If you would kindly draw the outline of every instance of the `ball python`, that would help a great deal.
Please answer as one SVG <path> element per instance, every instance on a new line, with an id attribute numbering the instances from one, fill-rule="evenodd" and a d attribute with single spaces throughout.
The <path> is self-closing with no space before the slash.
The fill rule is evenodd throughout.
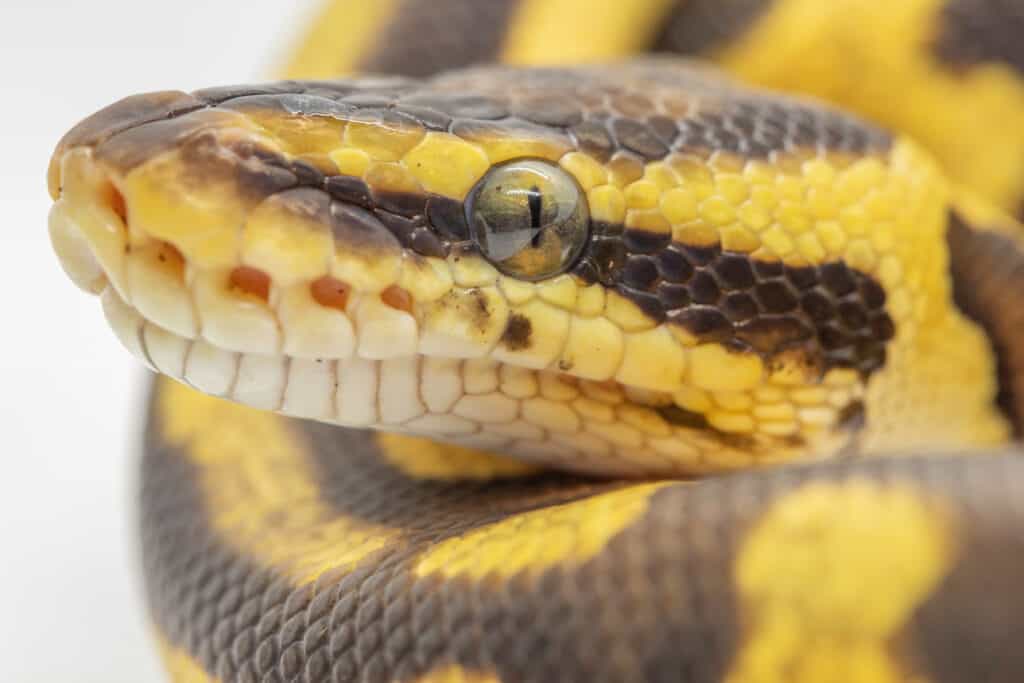
<path id="1" fill-rule="evenodd" d="M 570 0 L 333 0 L 277 83 L 131 96 L 85 119 L 60 140 L 49 167 L 51 241 L 69 278 L 98 297 L 118 339 L 160 378 L 150 400 L 140 479 L 141 547 L 153 632 L 174 681 L 672 681 L 756 683 L 1019 681 L 1023 676 L 1024 465 L 1012 444 L 1024 426 L 1024 244 L 1015 214 L 1024 204 L 1024 9 L 1008 1 L 638 0 L 628 4 Z"/>

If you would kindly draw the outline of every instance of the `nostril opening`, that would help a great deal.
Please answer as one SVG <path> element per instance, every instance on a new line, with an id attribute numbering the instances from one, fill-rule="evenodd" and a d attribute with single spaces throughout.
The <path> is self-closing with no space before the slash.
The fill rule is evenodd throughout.
<path id="1" fill-rule="evenodd" d="M 350 287 L 340 280 L 329 276 L 323 276 L 314 281 L 311 285 L 310 289 L 313 299 L 323 306 L 341 311 L 345 311 L 350 292 Z"/>
<path id="2" fill-rule="evenodd" d="M 269 298 L 271 279 L 268 274 L 258 269 L 247 266 L 239 266 L 232 270 L 229 277 L 229 283 L 231 288 L 244 294 L 255 297 L 266 303 Z"/>
<path id="3" fill-rule="evenodd" d="M 384 303 L 392 308 L 412 314 L 413 296 L 406 290 L 396 285 L 392 285 L 385 289 L 381 294 L 381 298 Z"/>
<path id="4" fill-rule="evenodd" d="M 102 200 L 120 217 L 123 222 L 127 223 L 127 207 L 124 197 L 112 182 L 107 182 L 101 190 Z"/>

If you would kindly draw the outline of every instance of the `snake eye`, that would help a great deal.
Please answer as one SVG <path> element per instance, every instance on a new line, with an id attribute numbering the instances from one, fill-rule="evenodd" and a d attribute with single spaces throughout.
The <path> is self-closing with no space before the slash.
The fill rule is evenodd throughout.
<path id="1" fill-rule="evenodd" d="M 572 266 L 586 244 L 588 233 L 588 210 L 582 193 L 573 178 L 556 166 L 536 159 L 507 162 L 490 170 L 474 189 L 467 206 L 468 219 L 473 239 L 487 259 L 504 274 L 527 280 L 541 280 L 563 272 Z"/>

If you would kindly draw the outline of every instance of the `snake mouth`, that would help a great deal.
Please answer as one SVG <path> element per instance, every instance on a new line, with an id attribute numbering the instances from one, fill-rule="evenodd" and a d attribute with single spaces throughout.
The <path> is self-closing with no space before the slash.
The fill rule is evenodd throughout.
<path id="1" fill-rule="evenodd" d="M 716 392 L 689 386 L 669 387 L 633 384 L 618 380 L 623 360 L 600 376 L 579 376 L 564 341 L 558 354 L 533 341 L 559 331 L 544 328 L 573 318 L 555 313 L 543 286 L 527 285 L 536 291 L 523 308 L 513 308 L 525 285 L 496 278 L 491 282 L 465 279 L 485 277 L 486 265 L 467 255 L 452 264 L 403 253 L 388 285 L 356 287 L 329 272 L 283 284 L 261 269 L 243 263 L 203 269 L 173 244 L 137 227 L 139 206 L 126 179 L 97 162 L 91 149 L 73 147 L 60 158 L 59 192 L 50 216 L 50 233 L 55 251 L 69 277 L 84 290 L 100 295 L 107 320 L 123 345 L 152 370 L 188 383 L 202 391 L 258 408 L 344 425 L 416 434 L 584 472 L 603 474 L 698 474 L 792 459 L 805 453 L 807 445 L 793 435 L 815 421 L 824 435 L 840 407 L 859 400 L 859 384 L 844 377 L 831 377 L 827 410 L 799 404 L 799 392 L 760 392 L 771 404 L 758 410 L 769 430 L 753 435 L 747 426 L 720 416 L 751 408 L 742 391 L 728 387 Z M 655 362 L 637 349 L 631 362 Z M 720 381 L 736 381 L 735 366 Z M 521 353 L 542 351 L 539 361 Z M 582 360 L 584 371 L 594 363 Z"/>
<path id="2" fill-rule="evenodd" d="M 404 181 L 389 161 L 372 184 L 354 183 L 362 149 L 346 147 L 332 157 L 331 192 L 325 188 L 323 155 L 307 148 L 319 135 L 337 146 L 339 119 L 266 112 L 264 104 L 245 112 L 203 107 L 194 96 L 166 93 L 125 100 L 87 120 L 62 140 L 51 163 L 51 239 L 68 276 L 84 290 L 101 295 L 108 319 L 124 345 L 151 368 L 214 394 L 257 407 L 344 425 L 403 431 L 508 453 L 569 469 L 616 474 L 692 474 L 769 463 L 838 450 L 852 433 L 836 427 L 858 420 L 863 380 L 852 368 L 808 369 L 800 354 L 775 356 L 773 368 L 760 356 L 697 339 L 684 328 L 654 319 L 617 292 L 568 272 L 538 283 L 502 275 L 477 252 L 454 241 L 439 250 L 421 240 L 410 249 L 403 213 L 418 195 L 399 191 Z M 426 214 L 439 205 L 449 214 L 461 195 L 454 190 L 446 197 L 428 193 Z M 445 162 L 459 161 L 469 143 L 444 139 Z M 459 182 L 469 187 L 487 168 L 478 168 Z M 412 144 L 392 128 L 385 137 Z"/>

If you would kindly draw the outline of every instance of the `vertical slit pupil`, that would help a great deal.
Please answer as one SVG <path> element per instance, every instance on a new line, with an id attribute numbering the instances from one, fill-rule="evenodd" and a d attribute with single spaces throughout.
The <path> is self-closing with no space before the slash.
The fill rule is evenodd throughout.
<path id="1" fill-rule="evenodd" d="M 540 229 L 541 225 L 542 197 L 537 186 L 533 186 L 527 194 L 528 206 L 530 213 L 531 226 L 535 231 L 531 241 L 531 245 L 534 249 L 540 246 L 541 233 Z"/>

